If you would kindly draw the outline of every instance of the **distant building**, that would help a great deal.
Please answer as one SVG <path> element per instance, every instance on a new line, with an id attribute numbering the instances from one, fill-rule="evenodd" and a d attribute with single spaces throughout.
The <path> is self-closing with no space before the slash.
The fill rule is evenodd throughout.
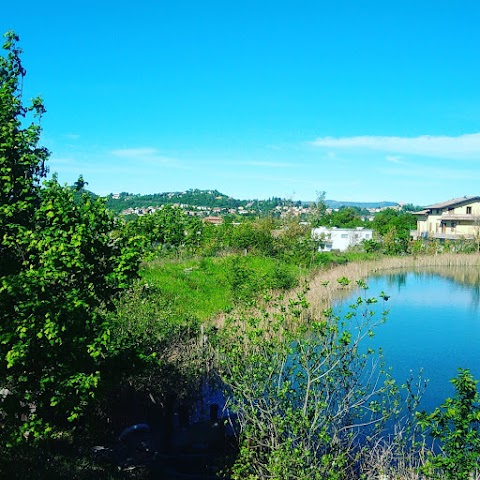
<path id="1" fill-rule="evenodd" d="M 317 228 L 312 229 L 312 237 L 319 241 L 319 246 L 318 251 L 330 251 L 334 250 L 343 251 L 347 250 L 351 246 L 359 245 L 363 240 L 371 240 L 373 237 L 373 230 L 361 227 L 353 228 L 330 228 L 322 226 Z"/>
<path id="2" fill-rule="evenodd" d="M 206 223 L 214 224 L 215 225 L 219 225 L 223 224 L 223 218 L 218 216 L 208 216 L 203 218 L 203 222 Z"/>

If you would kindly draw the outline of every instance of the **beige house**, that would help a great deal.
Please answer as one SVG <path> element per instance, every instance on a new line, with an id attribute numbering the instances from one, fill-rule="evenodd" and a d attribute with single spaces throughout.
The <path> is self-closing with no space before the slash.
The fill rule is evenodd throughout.
<path id="1" fill-rule="evenodd" d="M 417 217 L 417 230 L 412 232 L 413 238 L 434 238 L 442 240 L 452 240 L 464 238 L 473 238 L 480 235 L 480 196 L 470 196 L 457 198 L 428 206 L 424 210 L 414 213 Z"/>

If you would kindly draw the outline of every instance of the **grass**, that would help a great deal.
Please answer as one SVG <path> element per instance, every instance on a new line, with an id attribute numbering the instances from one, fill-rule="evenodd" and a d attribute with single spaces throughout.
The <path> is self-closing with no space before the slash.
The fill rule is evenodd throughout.
<path id="1" fill-rule="evenodd" d="M 309 291 L 308 298 L 313 314 L 319 314 L 334 298 L 338 298 L 342 293 L 355 285 L 357 280 L 365 280 L 370 274 L 403 268 L 424 268 L 436 266 L 465 266 L 480 265 L 480 254 L 449 254 L 437 255 L 389 257 L 360 254 L 327 255 L 320 259 L 322 266 L 315 271 L 309 271 L 292 264 L 269 257 L 250 255 L 233 255 L 217 257 L 182 259 L 160 258 L 144 263 L 140 272 L 142 281 L 156 288 L 164 306 L 168 305 L 171 318 L 175 317 L 183 321 L 195 320 L 201 323 L 208 323 L 220 315 L 229 312 L 240 303 L 253 299 L 269 289 L 287 290 L 300 283 L 300 279 L 308 276 Z M 336 281 L 344 276 L 352 282 L 347 288 Z"/>
<path id="2" fill-rule="evenodd" d="M 258 256 L 235 256 L 204 258 L 198 258 L 185 260 L 159 259 L 153 260 L 143 265 L 140 273 L 142 280 L 147 284 L 154 286 L 169 304 L 171 309 L 179 316 L 195 318 L 202 322 L 211 320 L 218 314 L 229 311 L 240 302 L 252 299 L 268 289 L 290 288 L 296 285 L 299 279 L 306 271 L 294 265 L 283 263 L 273 258 Z"/>
<path id="3" fill-rule="evenodd" d="M 228 300 L 223 293 L 228 287 L 226 275 L 221 266 L 209 261 L 201 263 L 197 260 L 178 261 L 166 260 L 154 260 L 143 266 L 141 270 L 141 277 L 146 283 L 155 285 L 160 294 L 164 296 L 171 306 L 179 315 L 184 316 L 194 315 L 201 319 L 207 319 L 216 311 L 225 309 L 228 304 Z"/>

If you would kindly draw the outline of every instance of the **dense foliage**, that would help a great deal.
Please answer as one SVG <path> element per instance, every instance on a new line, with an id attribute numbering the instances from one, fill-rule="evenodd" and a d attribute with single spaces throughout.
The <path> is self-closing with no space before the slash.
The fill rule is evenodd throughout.
<path id="1" fill-rule="evenodd" d="M 372 227 L 378 234 L 382 240 L 385 253 L 390 254 L 398 254 L 407 253 L 410 240 L 410 231 L 416 228 L 416 217 L 412 214 L 407 212 L 391 209 L 386 209 L 376 214 L 372 222 Z"/>
<path id="2" fill-rule="evenodd" d="M 0 57 L 0 158 L 1 162 L 0 181 L 0 271 L 3 276 L 18 271 L 22 261 L 21 245 L 17 242 L 24 238 L 23 231 L 31 226 L 34 213 L 39 201 L 38 194 L 41 180 L 46 174 L 45 162 L 48 156 L 47 149 L 38 145 L 40 130 L 39 122 L 44 109 L 40 99 L 34 99 L 30 106 L 23 106 L 21 99 L 22 80 L 25 73 L 20 57 L 21 51 L 17 45 L 18 38 L 11 32 L 6 35 L 4 47 L 7 53 L 5 57 Z M 23 128 L 23 123 L 27 121 L 27 115 L 34 117 L 38 121 Z"/>
<path id="3" fill-rule="evenodd" d="M 286 306 L 272 302 L 243 316 L 228 318 L 226 327 L 221 333 L 219 352 L 220 371 L 240 427 L 240 450 L 231 472 L 232 479 L 310 479 L 335 480 L 355 478 L 358 470 L 365 469 L 371 451 L 383 436 L 387 420 L 392 421 L 401 414 L 401 397 L 398 387 L 386 372 L 382 373 L 379 358 L 368 345 L 368 337 L 372 335 L 375 325 L 384 321 L 383 317 L 375 318 L 372 308 L 377 299 L 359 297 L 348 315 L 341 319 L 331 308 L 318 318 L 310 316 L 305 296 L 301 293 L 295 298 L 291 298 Z M 417 393 L 411 390 L 406 395 L 409 409 L 414 408 L 418 399 Z M 399 428 L 404 433 L 410 428 L 412 417 L 407 415 Z M 367 286 L 360 282 L 362 289 Z"/>
<path id="4" fill-rule="evenodd" d="M 216 190 L 209 190 L 191 189 L 183 192 L 167 192 L 152 194 L 135 194 L 124 192 L 115 195 L 111 194 L 107 197 L 107 207 L 116 213 L 119 213 L 127 209 L 146 209 L 150 207 L 158 208 L 164 205 L 182 205 L 192 207 L 215 208 L 228 209 L 242 207 L 248 207 L 258 213 L 270 213 L 275 207 L 294 204 L 291 201 L 275 197 L 264 200 L 241 200 L 230 197 Z"/>
<path id="5" fill-rule="evenodd" d="M 362 217 L 362 212 L 358 208 L 350 207 L 346 207 L 335 210 L 328 214 L 324 214 L 321 219 L 317 222 L 319 227 L 320 226 L 343 228 L 353 228 L 361 226 L 365 226 L 365 221 Z"/>
<path id="6" fill-rule="evenodd" d="M 166 205 L 161 209 L 151 214 L 137 217 L 126 224 L 125 229 L 125 234 L 132 238 L 136 238 L 142 251 L 146 253 L 156 250 L 165 250 L 163 252 L 184 250 L 190 253 L 194 253 L 201 240 L 204 226 L 200 219 L 193 217 L 187 215 L 184 210 L 178 207 L 170 205 Z"/>
<path id="7" fill-rule="evenodd" d="M 114 295 L 130 283 L 138 267 L 138 255 L 124 238 L 115 235 L 117 224 L 101 199 L 93 200 L 88 194 L 75 198 L 72 189 L 59 185 L 55 177 L 40 187 L 40 181 L 46 172 L 44 164 L 48 156 L 47 150 L 38 146 L 40 128 L 35 123 L 24 128 L 22 118 L 30 110 L 41 114 L 44 110 L 40 100 L 35 100 L 31 107 L 23 107 L 21 101 L 21 86 L 25 71 L 21 65 L 16 35 L 8 32 L 5 46 L 8 55 L 2 60 L 0 100 L 2 106 L 0 156 L 1 195 L 0 200 L 0 226 L 2 235 L 0 283 L 0 374 L 2 425 L 1 445 L 23 440 L 54 435 L 71 428 L 94 393 L 104 373 L 103 368 L 109 349 L 111 332 L 100 311 L 111 308 Z"/>
<path id="8" fill-rule="evenodd" d="M 440 442 L 441 454 L 436 455 L 430 454 L 426 466 L 422 469 L 429 478 L 442 478 L 452 480 L 467 480 L 471 478 L 474 471 L 480 468 L 480 396 L 477 390 L 477 382 L 473 377 L 469 370 L 460 369 L 457 377 L 452 380 L 456 393 L 454 397 L 446 399 L 442 404 L 431 413 L 421 412 L 417 413 L 419 423 L 430 435 L 435 440 Z"/>

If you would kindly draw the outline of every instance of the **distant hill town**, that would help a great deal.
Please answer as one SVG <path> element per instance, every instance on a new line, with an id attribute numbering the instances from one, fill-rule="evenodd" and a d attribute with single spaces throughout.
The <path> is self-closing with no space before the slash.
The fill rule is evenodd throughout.
<path id="1" fill-rule="evenodd" d="M 287 214 L 301 216 L 309 213 L 314 203 L 313 201 L 294 201 L 277 197 L 273 197 L 265 200 L 242 200 L 233 198 L 216 190 L 206 190 L 192 189 L 182 192 L 168 192 L 144 195 L 123 192 L 107 195 L 107 206 L 118 215 L 140 215 L 151 213 L 165 205 L 176 205 L 186 210 L 189 214 L 198 216 L 253 215 L 276 214 L 280 216 Z M 401 208 L 400 203 L 387 201 L 381 202 L 346 202 L 334 200 L 325 200 L 326 206 L 331 209 L 338 209 L 344 207 L 355 207 L 371 214 L 385 208 Z"/>

